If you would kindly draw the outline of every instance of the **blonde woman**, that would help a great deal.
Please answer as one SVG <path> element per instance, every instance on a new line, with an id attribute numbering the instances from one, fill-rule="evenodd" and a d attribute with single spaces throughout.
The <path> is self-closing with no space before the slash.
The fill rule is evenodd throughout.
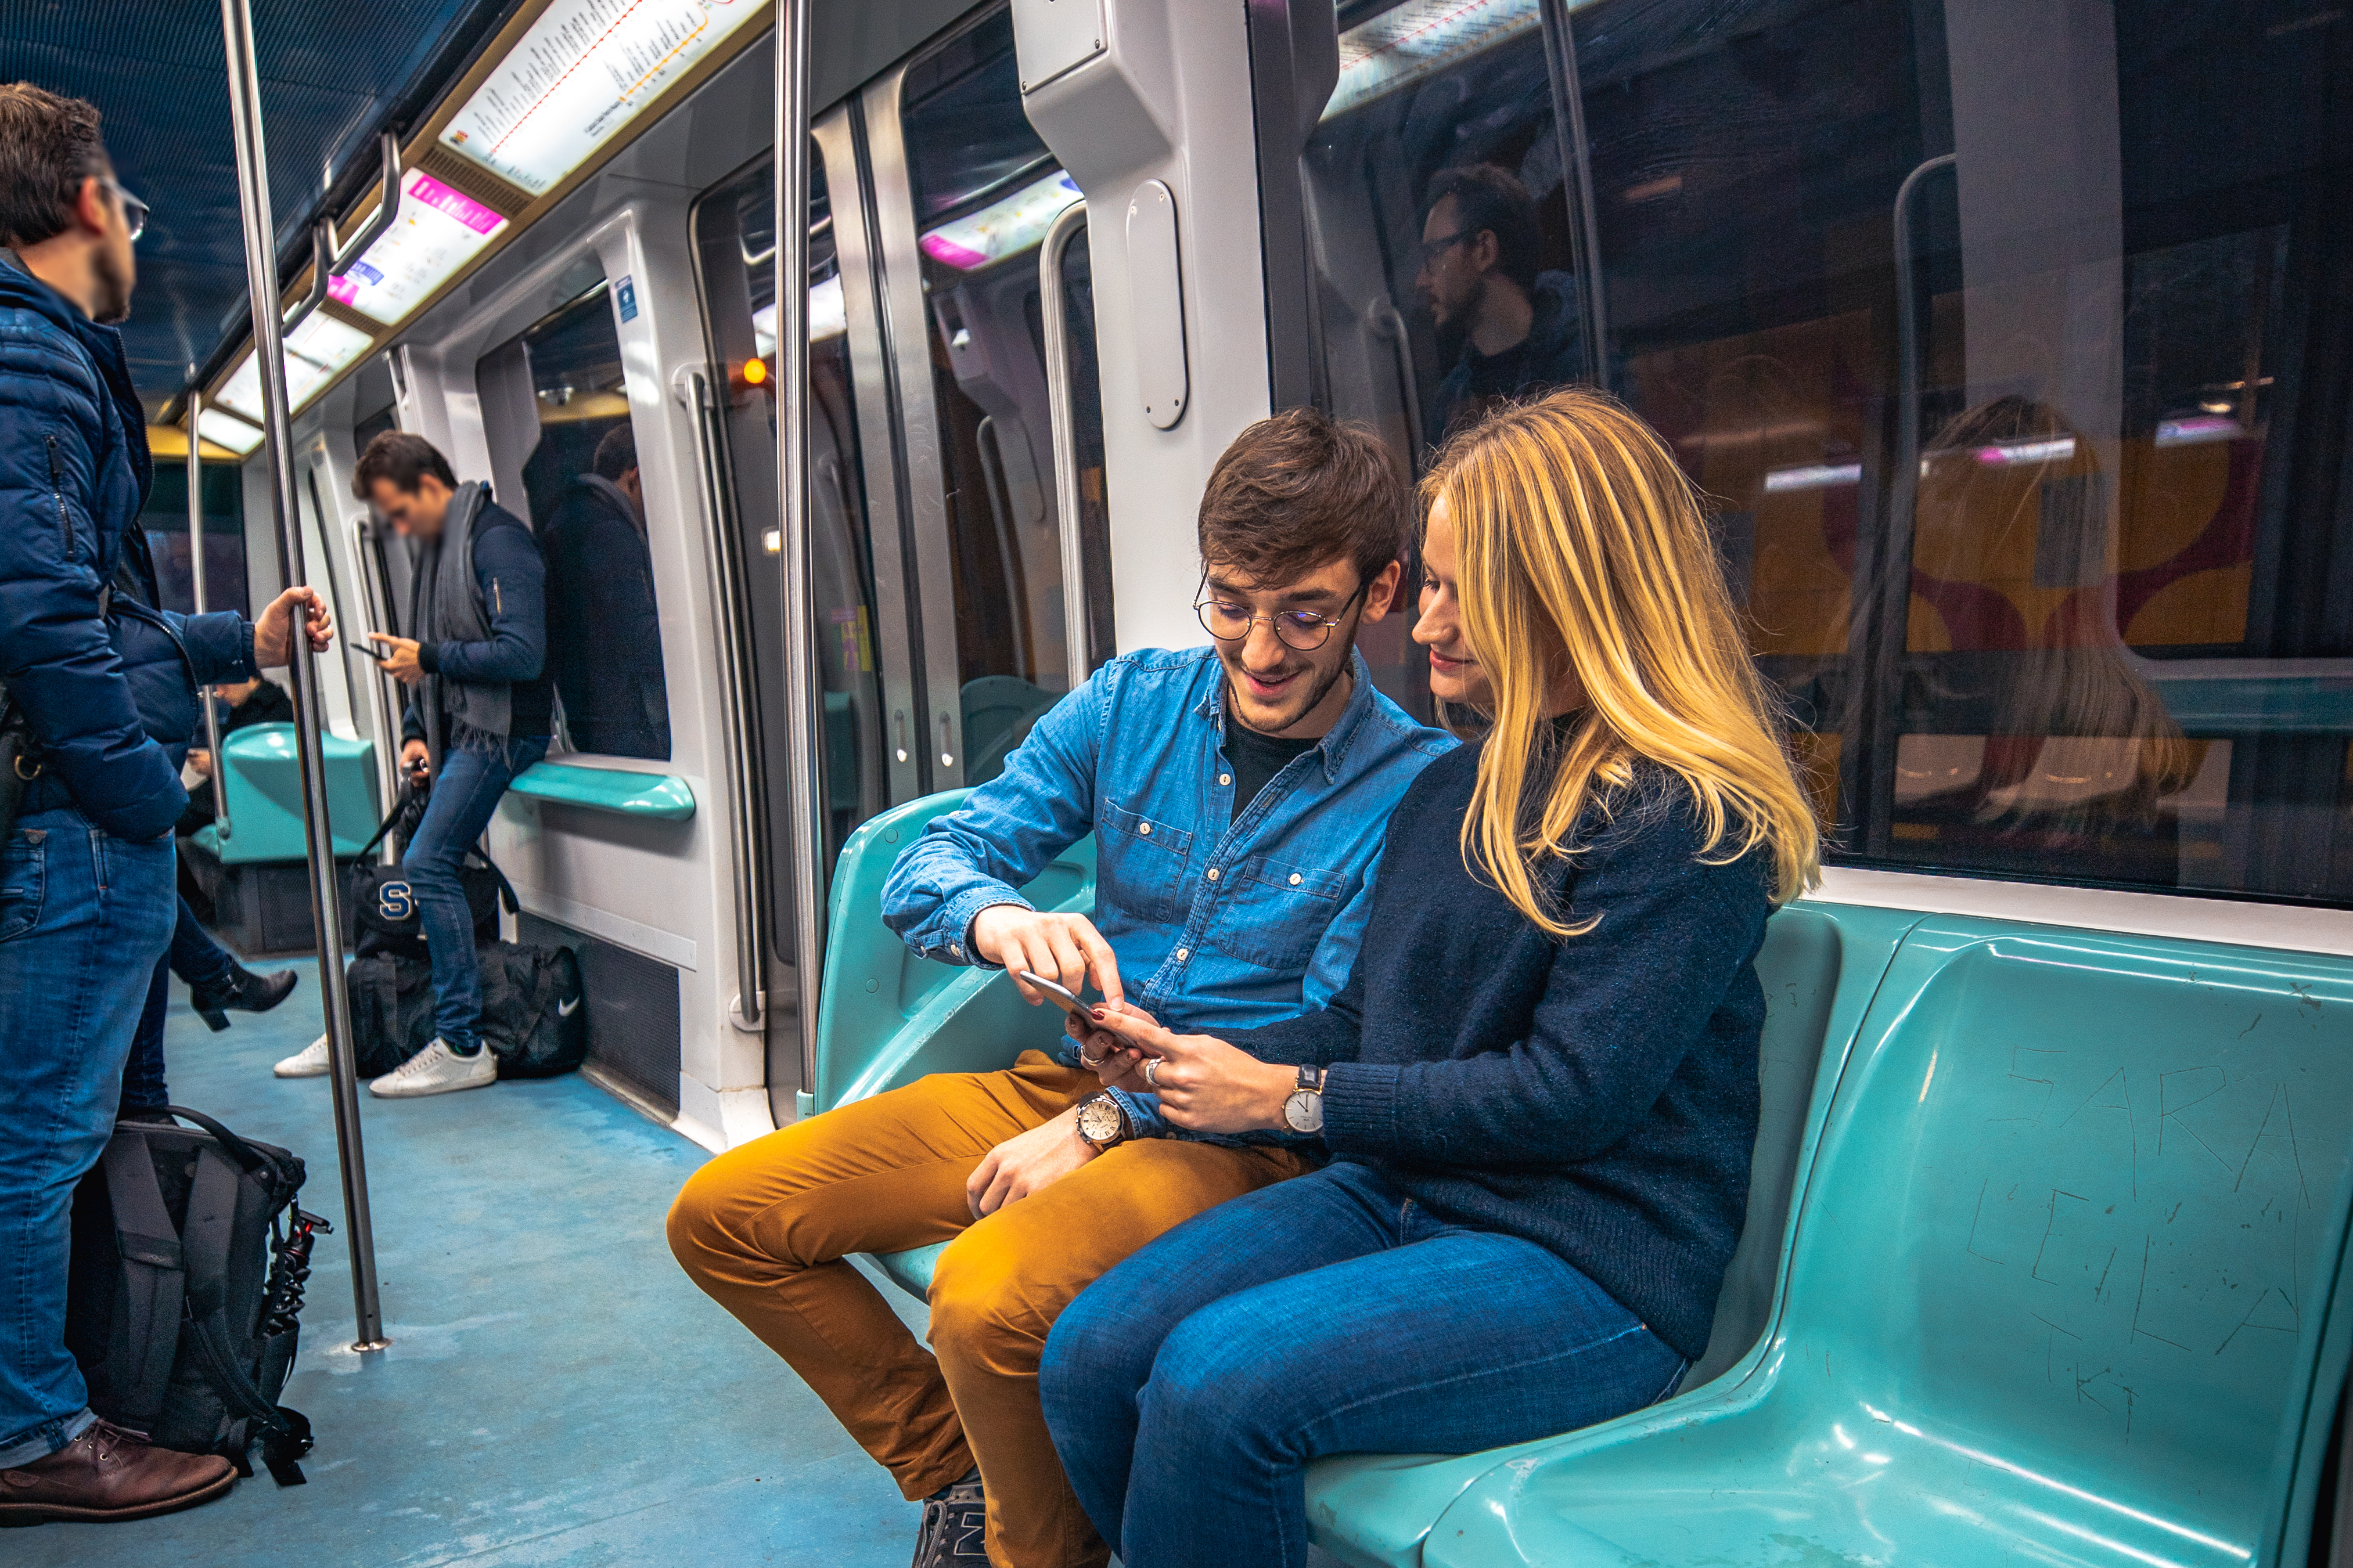
<path id="1" fill-rule="evenodd" d="M 1171 1122 L 1210 1133 L 1321 1130 L 1330 1165 L 1208 1211 L 1129 1258 L 1077 1299 L 1053 1327 L 1040 1389 L 1057 1447 L 1082 1505 L 1129 1567 L 1304 1562 L 1303 1464 L 1335 1451 L 1477 1451 L 1602 1421 L 1662 1398 L 1705 1348 L 1715 1295 L 1739 1235 L 1757 1115 L 1757 1054 L 1766 1003 L 1752 966 L 1770 909 L 1814 880 L 1818 830 L 1739 632 L 1693 490 L 1651 429 L 1607 396 L 1572 390 L 1500 413 L 1451 443 L 1429 479 L 1419 625 L 1440 699 L 1486 716 L 1486 735 L 1427 767 L 1392 816 L 1364 944 L 1348 986 L 1322 1012 L 1222 1038 L 1176 1035 L 1124 1006 L 1101 1010 L 1090 1051 L 1130 1050 Z"/>

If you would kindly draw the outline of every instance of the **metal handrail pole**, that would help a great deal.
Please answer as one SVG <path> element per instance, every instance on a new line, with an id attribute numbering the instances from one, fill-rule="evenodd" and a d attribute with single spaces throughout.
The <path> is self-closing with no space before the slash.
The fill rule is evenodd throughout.
<path id="1" fill-rule="evenodd" d="M 816 728 L 813 584 L 808 480 L 809 353 L 807 321 L 810 181 L 807 123 L 808 0 L 777 0 L 775 195 L 777 242 L 774 271 L 777 324 L 777 445 L 782 616 L 788 732 L 784 749 L 788 770 L 795 952 L 803 1094 L 815 1093 L 822 952 L 819 898 L 822 827 Z"/>
<path id="2" fill-rule="evenodd" d="M 312 226 L 313 262 L 311 285 L 303 299 L 283 313 L 281 331 L 290 333 L 328 299 L 330 279 L 342 275 L 393 224 L 400 206 L 403 169 L 397 136 L 386 131 L 378 136 L 382 171 L 378 206 L 362 229 L 339 251 L 333 244 L 334 220 L 331 214 L 317 220 Z"/>
<path id="3" fill-rule="evenodd" d="M 1932 173 L 1957 165 L 1956 154 L 1947 153 L 1925 160 L 1902 181 L 1893 204 L 1892 219 L 1899 353 L 1896 468 L 1889 491 L 1889 515 L 1877 564 L 1878 594 L 1868 601 L 1879 623 L 1871 632 L 1871 667 L 1867 671 L 1861 699 L 1869 716 L 1868 787 L 1872 795 L 1864 849 L 1873 856 L 1885 856 L 1893 841 L 1888 813 L 1876 805 L 1883 781 L 1891 779 L 1896 742 L 1892 713 L 1902 700 L 1898 679 L 1907 639 L 1905 630 L 1914 556 L 1914 530 L 1921 462 L 1919 426 L 1922 394 L 1910 207 L 1918 186 Z"/>
<path id="4" fill-rule="evenodd" d="M 196 616 L 207 614 L 208 602 L 206 580 L 199 422 L 203 405 L 202 389 L 195 385 L 193 364 L 187 403 L 188 442 L 185 458 L 193 606 Z M 208 688 L 199 694 L 206 722 L 217 834 L 224 839 L 230 836 L 231 825 L 226 795 L 219 716 L 213 694 Z"/>
<path id="5" fill-rule="evenodd" d="M 1067 340 L 1066 308 L 1061 279 L 1062 259 L 1070 240 L 1086 227 L 1086 205 L 1083 198 L 1066 206 L 1050 224 L 1040 247 L 1039 282 L 1061 565 L 1069 689 L 1075 690 L 1092 673 L 1081 510 L 1078 492 L 1077 435 Z"/>
<path id="6" fill-rule="evenodd" d="M 320 727 L 323 713 L 319 677 L 301 626 L 290 628 L 295 721 L 322 1000 L 329 1047 L 333 1106 L 356 1323 L 355 1351 L 381 1350 L 384 1340 L 363 1149 L 353 1041 L 343 973 L 341 921 Z M 240 205 L 272 515 L 283 575 L 290 585 L 307 582 L 291 473 L 291 448 L 268 171 L 249 0 L 221 0 Z"/>

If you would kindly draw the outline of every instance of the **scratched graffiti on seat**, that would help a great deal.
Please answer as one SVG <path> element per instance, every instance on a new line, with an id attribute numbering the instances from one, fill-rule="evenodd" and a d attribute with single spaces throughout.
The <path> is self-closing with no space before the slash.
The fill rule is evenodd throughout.
<path id="1" fill-rule="evenodd" d="M 1923 1299 L 1921 1329 L 1955 1369 L 2002 1365 L 2010 1399 L 2037 1392 L 2058 1437 L 2132 1445 L 2248 1442 L 2266 1452 L 2278 1435 L 2273 1418 L 2314 1333 L 2342 1219 L 2353 1076 L 2353 998 L 2265 965 L 2257 954 L 2229 967 L 2144 963 L 2105 969 L 2062 947 L 2004 942 L 1960 958 L 1913 1013 L 1917 1046 L 1892 1051 L 1883 1071 L 1917 1071 L 1922 1119 L 1913 1198 L 1924 1237 L 1950 1239 L 1965 1289 Z M 1937 1393 L 1965 1407 L 1989 1396 L 1957 1383 Z"/>

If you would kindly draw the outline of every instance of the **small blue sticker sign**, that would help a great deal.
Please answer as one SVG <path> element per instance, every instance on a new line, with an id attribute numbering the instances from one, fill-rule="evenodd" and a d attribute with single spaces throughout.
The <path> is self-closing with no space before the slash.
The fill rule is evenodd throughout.
<path id="1" fill-rule="evenodd" d="M 638 306 L 632 277 L 625 276 L 618 281 L 616 291 L 620 321 L 626 323 L 634 321 L 638 314 Z"/>

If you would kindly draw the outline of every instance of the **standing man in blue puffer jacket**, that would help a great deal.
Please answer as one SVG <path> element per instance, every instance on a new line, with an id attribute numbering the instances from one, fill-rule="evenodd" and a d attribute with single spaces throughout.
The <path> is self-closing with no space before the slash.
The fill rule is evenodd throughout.
<path id="1" fill-rule="evenodd" d="M 288 590 L 253 624 L 233 612 L 190 617 L 153 608 L 142 535 L 121 592 L 116 588 L 152 477 L 142 410 L 113 322 L 128 315 L 143 206 L 115 180 L 92 105 L 24 84 L 0 85 L 0 684 L 29 731 L 20 811 L 0 853 L 0 1526 L 58 1519 L 100 1521 L 142 1517 L 216 1497 L 234 1482 L 227 1459 L 165 1451 L 96 1416 L 64 1338 L 71 1194 L 108 1141 L 133 1028 L 175 920 L 174 825 L 185 802 L 178 767 L 198 722 L 200 686 L 251 679 L 261 667 L 286 663 L 298 616 L 322 651 L 332 630 L 313 592 Z"/>

